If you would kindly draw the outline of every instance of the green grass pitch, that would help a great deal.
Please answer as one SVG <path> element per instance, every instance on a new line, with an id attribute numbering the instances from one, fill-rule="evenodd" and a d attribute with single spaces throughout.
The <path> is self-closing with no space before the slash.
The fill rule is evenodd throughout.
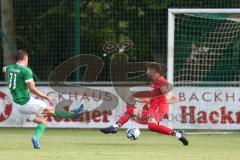
<path id="1" fill-rule="evenodd" d="M 96 130 L 70 129 L 47 129 L 42 139 L 42 148 L 39 150 L 33 150 L 30 139 L 35 129 L 0 128 L 0 160 L 80 160 L 155 160 L 230 160 L 237 160 L 240 156 L 240 134 L 214 135 L 189 135 L 190 145 L 191 146 L 185 147 L 177 140 L 174 137 L 166 136 L 142 130 L 140 139 L 136 141 L 132 141 L 126 138 L 124 129 L 116 135 L 105 135 Z"/>

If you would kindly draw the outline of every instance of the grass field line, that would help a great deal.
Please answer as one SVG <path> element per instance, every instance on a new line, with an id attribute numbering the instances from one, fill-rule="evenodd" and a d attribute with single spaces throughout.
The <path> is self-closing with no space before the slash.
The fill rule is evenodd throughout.
<path id="1" fill-rule="evenodd" d="M 230 134 L 228 135 L 235 134 L 240 134 L 240 132 L 188 132 L 190 133 L 186 132 L 187 134 L 192 135 L 225 135 Z"/>

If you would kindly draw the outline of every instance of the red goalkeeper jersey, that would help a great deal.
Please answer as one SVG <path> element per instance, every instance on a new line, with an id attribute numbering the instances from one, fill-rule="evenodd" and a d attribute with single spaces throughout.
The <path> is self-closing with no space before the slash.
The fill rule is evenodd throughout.
<path id="1" fill-rule="evenodd" d="M 168 102 L 166 96 L 161 92 L 160 87 L 167 86 L 168 84 L 168 83 L 164 77 L 162 76 L 158 76 L 160 77 L 155 78 L 152 83 L 151 86 L 152 93 L 151 91 L 150 106 L 153 107 L 168 106 Z"/>

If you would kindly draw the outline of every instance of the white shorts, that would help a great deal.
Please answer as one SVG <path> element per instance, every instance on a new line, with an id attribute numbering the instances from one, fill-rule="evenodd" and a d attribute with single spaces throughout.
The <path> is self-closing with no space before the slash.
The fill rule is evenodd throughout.
<path id="1" fill-rule="evenodd" d="M 16 104 L 15 105 L 18 112 L 23 115 L 26 120 L 31 121 L 32 121 L 38 116 L 42 114 L 44 110 L 47 106 L 47 104 L 43 101 L 39 99 L 34 99 L 36 98 L 31 97 L 29 101 L 25 104 L 24 105 Z"/>

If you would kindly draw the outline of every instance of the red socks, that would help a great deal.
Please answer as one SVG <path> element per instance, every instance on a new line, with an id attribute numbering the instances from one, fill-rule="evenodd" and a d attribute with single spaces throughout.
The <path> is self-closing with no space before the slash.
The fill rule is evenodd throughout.
<path id="1" fill-rule="evenodd" d="M 127 110 L 125 112 L 120 118 L 117 122 L 118 125 L 121 126 L 127 122 L 134 114 L 134 111 L 135 107 L 131 107 L 127 108 Z"/>
<path id="2" fill-rule="evenodd" d="M 174 130 L 165 126 L 154 123 L 148 123 L 148 126 L 149 130 L 154 131 L 152 132 L 156 132 L 167 135 L 173 135 L 174 134 Z"/>
<path id="3" fill-rule="evenodd" d="M 174 130 L 165 126 L 157 124 L 158 123 L 148 123 L 148 127 L 150 131 L 156 132 L 167 135 L 174 135 Z M 134 116 L 134 111 L 135 107 L 128 107 L 124 114 L 120 117 L 116 124 L 120 127 L 126 123 L 130 118 Z M 144 112 L 142 112 L 144 118 L 145 115 L 146 116 Z"/>

